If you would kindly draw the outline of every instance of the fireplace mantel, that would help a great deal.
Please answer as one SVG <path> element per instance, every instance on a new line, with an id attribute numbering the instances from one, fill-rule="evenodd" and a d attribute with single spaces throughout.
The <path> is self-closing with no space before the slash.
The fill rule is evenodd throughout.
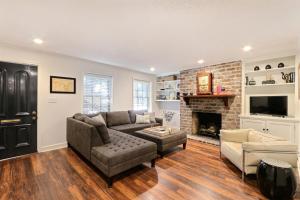
<path id="1" fill-rule="evenodd" d="M 235 97 L 235 95 L 233 94 L 215 94 L 211 95 L 193 95 L 183 96 L 183 100 L 185 101 L 186 105 L 189 105 L 190 103 L 190 99 L 201 98 L 219 98 L 223 100 L 225 108 L 226 107 L 228 107 L 228 99 L 231 98 Z"/>

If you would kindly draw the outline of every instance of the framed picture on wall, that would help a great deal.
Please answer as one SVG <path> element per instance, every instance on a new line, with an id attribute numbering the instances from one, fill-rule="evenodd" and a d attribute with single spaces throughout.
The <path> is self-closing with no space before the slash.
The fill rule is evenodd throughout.
<path id="1" fill-rule="evenodd" d="M 197 95 L 208 95 L 212 94 L 212 73 L 203 72 L 199 72 L 198 74 L 197 72 Z"/>
<path id="2" fill-rule="evenodd" d="M 75 94 L 76 92 L 76 79 L 74 78 L 66 77 L 54 76 L 50 76 L 50 93 L 54 93 L 69 94 Z"/>

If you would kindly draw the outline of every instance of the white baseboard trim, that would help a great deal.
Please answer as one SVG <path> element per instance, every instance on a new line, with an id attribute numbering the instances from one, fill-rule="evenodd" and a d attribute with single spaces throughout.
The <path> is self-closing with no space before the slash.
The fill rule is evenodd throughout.
<path id="1" fill-rule="evenodd" d="M 67 146 L 67 142 L 63 142 L 65 143 L 60 143 L 46 146 L 40 147 L 38 148 L 38 152 L 43 152 L 59 149 L 68 147 Z"/>

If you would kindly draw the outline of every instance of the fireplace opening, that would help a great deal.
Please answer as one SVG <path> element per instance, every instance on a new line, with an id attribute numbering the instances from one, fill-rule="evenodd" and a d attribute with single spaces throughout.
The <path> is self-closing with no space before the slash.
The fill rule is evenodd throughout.
<path id="1" fill-rule="evenodd" d="M 222 127 L 222 115 L 219 113 L 215 113 L 197 112 L 192 112 L 192 134 L 197 135 L 201 135 L 213 137 L 218 139 L 219 137 L 220 131 Z"/>

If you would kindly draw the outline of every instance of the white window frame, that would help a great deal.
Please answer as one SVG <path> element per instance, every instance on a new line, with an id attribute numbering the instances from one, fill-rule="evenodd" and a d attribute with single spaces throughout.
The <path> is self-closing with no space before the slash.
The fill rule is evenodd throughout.
<path id="1" fill-rule="evenodd" d="M 114 105 L 113 101 L 114 87 L 114 81 L 113 76 L 109 75 L 105 75 L 93 73 L 86 73 L 85 75 L 84 73 L 83 82 L 83 94 L 82 98 L 83 96 L 82 109 L 82 113 L 84 113 L 84 106 L 83 108 L 84 103 L 85 91 L 84 93 L 85 87 L 84 80 L 85 76 L 91 75 L 92 76 L 104 77 L 111 78 L 111 89 L 110 104 L 110 110 L 108 111 L 112 111 L 113 109 L 113 105 Z"/>
<path id="2" fill-rule="evenodd" d="M 152 82 L 148 80 L 136 79 L 134 78 L 132 81 L 132 109 L 135 110 L 135 106 L 134 102 L 135 98 L 135 89 L 134 85 L 135 81 L 146 82 L 149 84 L 149 94 L 147 95 L 149 95 L 148 99 L 149 97 L 148 109 L 147 107 L 148 112 L 151 112 L 152 110 Z"/>

